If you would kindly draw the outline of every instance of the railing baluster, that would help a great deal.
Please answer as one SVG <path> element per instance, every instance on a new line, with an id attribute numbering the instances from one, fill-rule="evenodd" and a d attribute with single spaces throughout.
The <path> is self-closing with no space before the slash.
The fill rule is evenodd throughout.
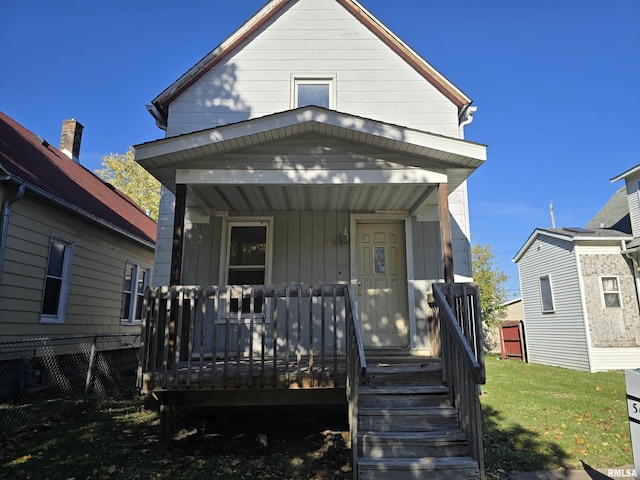
<path id="1" fill-rule="evenodd" d="M 174 388 L 178 388 L 179 384 L 181 351 L 183 323 L 184 309 L 184 290 L 181 288 L 176 288 L 177 298 L 176 304 L 178 311 L 174 313 L 174 318 L 177 314 L 177 322 L 175 340 L 174 363 Z"/>
<path id="2" fill-rule="evenodd" d="M 320 380 L 321 386 L 325 387 L 327 386 L 326 375 L 326 311 L 325 287 L 321 285 L 321 365 Z"/>
<path id="3" fill-rule="evenodd" d="M 286 386 L 288 387 L 290 383 L 289 372 L 289 344 L 290 340 L 289 335 L 290 311 L 290 297 L 291 291 L 290 287 L 286 287 L 285 292 L 286 295 L 285 300 L 285 367 L 285 377 L 284 381 Z"/>
<path id="4" fill-rule="evenodd" d="M 248 385 L 251 389 L 253 382 L 252 383 L 253 372 L 253 343 L 254 331 L 255 309 L 255 287 L 250 287 L 250 308 L 249 329 L 248 333 L 249 337 L 249 349 L 248 356 L 249 354 L 248 373 Z"/>
<path id="5" fill-rule="evenodd" d="M 236 367 L 235 384 L 236 388 L 240 388 L 240 373 L 242 354 L 242 348 L 243 312 L 244 286 L 239 288 L 235 290 L 238 295 L 237 327 L 236 356 Z"/>
<path id="6" fill-rule="evenodd" d="M 297 310 L 297 321 L 296 364 L 297 373 L 296 374 L 296 379 L 298 386 L 298 388 L 302 388 L 301 358 L 302 352 L 302 319 L 301 321 L 302 313 L 302 286 L 297 286 L 297 297 L 298 301 Z"/>
<path id="7" fill-rule="evenodd" d="M 226 290 L 225 320 L 225 329 L 224 348 L 223 371 L 223 387 L 227 389 L 228 383 L 228 371 L 229 349 L 230 322 L 231 312 L 230 305 L 231 303 L 232 291 L 231 287 L 227 287 Z"/>
<path id="8" fill-rule="evenodd" d="M 206 346 L 205 339 L 205 328 L 207 315 L 207 311 L 208 295 L 209 293 L 207 288 L 203 288 L 202 293 L 200 300 L 200 309 L 201 307 L 200 316 L 200 333 L 199 356 L 199 365 L 201 373 L 199 379 L 199 388 L 203 389 L 204 383 L 204 377 L 205 371 L 204 362 L 205 350 Z M 215 329 L 215 323 L 214 326 Z"/>
<path id="9" fill-rule="evenodd" d="M 187 356 L 187 378 L 186 385 L 190 389 L 191 383 L 192 363 L 193 347 L 195 331 L 195 301 L 199 296 L 195 288 L 190 290 L 188 300 L 189 309 L 188 310 L 188 333 Z M 198 376 L 201 376 L 201 371 L 199 371 Z"/>
<path id="10" fill-rule="evenodd" d="M 168 389 L 168 378 L 169 356 L 170 329 L 171 309 L 171 291 L 169 288 L 168 294 L 168 298 L 165 299 L 166 304 L 165 309 L 165 313 L 166 317 L 164 318 L 165 330 L 164 340 L 163 355 L 163 389 Z"/>
<path id="11" fill-rule="evenodd" d="M 337 333 L 338 327 L 337 310 L 337 288 L 335 285 L 332 287 L 333 301 L 332 315 L 333 331 L 333 378 L 334 386 L 336 381 L 338 373 L 338 352 Z"/>
<path id="12" fill-rule="evenodd" d="M 310 388 L 314 388 L 314 346 L 314 339 L 313 335 L 314 331 L 314 325 L 313 308 L 314 304 L 313 300 L 314 296 L 314 290 L 311 285 L 309 288 L 309 359 L 308 363 L 309 369 L 309 374 Z"/>
<path id="13" fill-rule="evenodd" d="M 274 289 L 273 306 L 273 315 L 272 319 L 273 325 L 272 341 L 273 355 L 273 370 L 272 374 L 273 384 L 274 389 L 277 385 L 277 360 L 278 338 L 278 314 L 279 310 L 277 305 L 279 296 L 278 295 L 278 289 L 277 285 Z"/>
<path id="14" fill-rule="evenodd" d="M 220 326 L 219 320 L 220 308 L 220 288 L 216 286 L 213 292 L 213 297 L 211 298 L 212 306 L 212 355 L 211 378 L 211 388 L 215 387 L 215 382 L 217 371 L 217 360 L 218 342 Z"/>
<path id="15" fill-rule="evenodd" d="M 261 322 L 261 328 L 260 332 L 261 338 L 261 352 L 260 369 L 261 387 L 264 388 L 265 384 L 265 364 L 266 342 L 266 329 L 267 307 L 267 288 L 263 286 L 262 293 L 262 299 Z"/>

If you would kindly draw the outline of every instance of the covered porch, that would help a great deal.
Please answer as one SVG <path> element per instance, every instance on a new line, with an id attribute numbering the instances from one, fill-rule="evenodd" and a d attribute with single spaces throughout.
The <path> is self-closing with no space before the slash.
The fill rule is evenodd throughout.
<path id="1" fill-rule="evenodd" d="M 419 356 L 438 365 L 438 382 L 460 411 L 459 427 L 472 438 L 473 457 L 481 464 L 477 384 L 482 382 L 481 340 L 477 289 L 468 283 L 455 284 L 453 246 L 464 237 L 463 226 L 451 222 L 450 191 L 465 196 L 464 181 L 485 159 L 485 146 L 316 107 L 308 107 L 136 146 L 136 160 L 158 178 L 175 202 L 172 211 L 160 212 L 155 285 L 147 290 L 139 378 L 144 391 L 156 397 L 161 404 L 161 441 L 168 440 L 169 409 L 174 406 L 244 406 L 333 404 L 348 407 L 355 469 L 364 451 L 358 449 L 358 390 L 369 383 L 367 357 L 374 354 L 378 365 L 382 355 Z"/>

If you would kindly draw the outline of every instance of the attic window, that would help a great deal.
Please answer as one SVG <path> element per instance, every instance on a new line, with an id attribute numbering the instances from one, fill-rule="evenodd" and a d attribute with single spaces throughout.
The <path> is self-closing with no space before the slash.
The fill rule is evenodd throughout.
<path id="1" fill-rule="evenodd" d="M 293 78 L 293 108 L 308 106 L 317 106 L 329 109 L 335 108 L 334 95 L 334 78 Z"/>

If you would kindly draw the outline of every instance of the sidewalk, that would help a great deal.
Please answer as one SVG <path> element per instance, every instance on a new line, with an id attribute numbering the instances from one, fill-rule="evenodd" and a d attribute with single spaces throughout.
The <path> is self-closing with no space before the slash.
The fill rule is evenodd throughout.
<path id="1" fill-rule="evenodd" d="M 603 469 L 594 469 L 585 464 L 585 470 L 548 471 L 527 472 L 517 473 L 509 475 L 510 480 L 636 480 L 632 473 L 634 468 L 632 464 L 620 467 L 614 467 Z"/>

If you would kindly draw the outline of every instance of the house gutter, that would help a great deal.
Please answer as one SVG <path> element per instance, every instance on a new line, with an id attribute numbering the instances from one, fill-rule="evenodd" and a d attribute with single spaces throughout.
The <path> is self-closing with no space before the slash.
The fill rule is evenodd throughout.
<path id="1" fill-rule="evenodd" d="M 65 201 L 38 187 L 28 183 L 12 175 L 8 174 L 0 178 L 0 180 L 11 181 L 22 186 L 23 194 L 25 189 L 31 193 L 71 212 L 85 219 L 114 232 L 115 233 L 134 241 L 144 246 L 154 250 L 155 244 L 139 237 L 134 234 L 127 231 L 90 213 L 71 203 Z M 2 245 L 2 256 L 4 251 L 4 242 Z M 7 227 L 8 225 L 8 216 L 7 218 Z"/>
<path id="2" fill-rule="evenodd" d="M 2 276 L 5 253 L 8 234 L 8 230 L 11 205 L 23 198 L 25 191 L 25 184 L 18 180 L 18 188 L 15 194 L 3 200 L 1 209 L 0 232 L 0 281 L 1 283 Z M 10 174 L 5 173 L 0 177 L 0 181 L 7 182 L 12 178 Z"/>

